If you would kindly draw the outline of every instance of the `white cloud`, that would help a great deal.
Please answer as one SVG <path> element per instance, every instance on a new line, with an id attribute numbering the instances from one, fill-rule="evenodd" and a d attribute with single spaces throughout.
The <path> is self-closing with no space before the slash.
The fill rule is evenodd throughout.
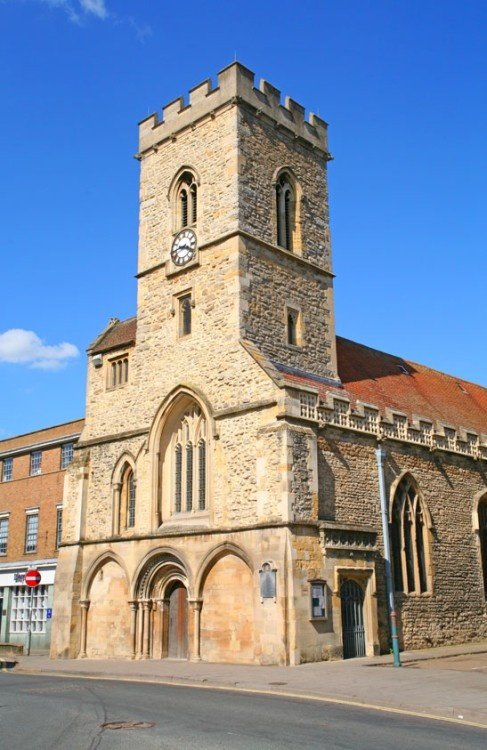
<path id="1" fill-rule="evenodd" d="M 47 5 L 54 8 L 58 8 L 64 11 L 72 22 L 77 23 L 81 23 L 82 19 L 91 15 L 101 19 L 106 19 L 109 15 L 106 5 L 105 0 L 36 0 Z"/>
<path id="2" fill-rule="evenodd" d="M 105 4 L 105 0 L 79 0 L 80 4 L 85 12 L 93 14 L 102 19 L 106 18 L 108 14 Z"/>
<path id="3" fill-rule="evenodd" d="M 46 345 L 35 332 L 22 329 L 10 329 L 0 335 L 0 362 L 26 364 L 30 367 L 48 370 L 59 369 L 66 365 L 66 360 L 79 356 L 79 351 L 75 345 L 65 342 L 54 345 Z"/>

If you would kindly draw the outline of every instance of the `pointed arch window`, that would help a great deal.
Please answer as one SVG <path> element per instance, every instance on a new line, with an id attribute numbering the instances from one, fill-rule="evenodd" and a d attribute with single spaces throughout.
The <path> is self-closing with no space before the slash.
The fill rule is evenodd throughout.
<path id="1" fill-rule="evenodd" d="M 277 233 L 277 244 L 282 247 L 290 251 L 294 249 L 296 229 L 296 197 L 294 188 L 291 179 L 287 173 L 282 173 L 278 179 L 276 186 L 276 211 Z"/>
<path id="2" fill-rule="evenodd" d="M 426 523 L 427 513 L 426 507 L 412 478 L 406 476 L 401 481 L 396 490 L 393 502 L 390 529 L 395 590 L 407 593 L 426 593 L 431 591 L 429 532 L 428 524 Z"/>
<path id="3" fill-rule="evenodd" d="M 481 500 L 478 506 L 478 527 L 480 547 L 482 571 L 484 587 L 484 595 L 487 600 L 487 494 Z"/>
<path id="4" fill-rule="evenodd" d="M 172 472 L 172 514 L 189 513 L 207 510 L 207 462 L 206 439 L 206 421 L 198 405 L 194 404 L 184 411 L 174 430 L 171 441 L 173 453 Z"/>
<path id="5" fill-rule="evenodd" d="M 120 474 L 120 483 L 114 485 L 115 489 L 115 507 L 113 531 L 117 534 L 125 530 L 130 529 L 135 527 L 136 517 L 136 484 L 133 467 L 127 462 L 123 467 Z"/>
<path id="6" fill-rule="evenodd" d="M 177 184 L 176 191 L 176 231 L 196 224 L 198 212 L 197 199 L 197 184 L 194 175 L 188 171 L 184 171 Z"/>

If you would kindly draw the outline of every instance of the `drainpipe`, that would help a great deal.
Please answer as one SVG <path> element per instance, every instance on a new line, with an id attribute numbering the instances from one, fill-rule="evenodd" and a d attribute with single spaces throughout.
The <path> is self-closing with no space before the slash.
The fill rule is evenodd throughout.
<path id="1" fill-rule="evenodd" d="M 391 570 L 391 561 L 389 531 L 389 522 L 385 486 L 384 468 L 385 456 L 385 451 L 380 445 L 376 450 L 376 454 L 379 482 L 379 488 L 383 533 L 387 596 L 388 600 L 389 617 L 392 640 L 393 660 L 393 664 L 396 668 L 401 666 L 397 628 L 397 620 L 394 601 L 394 594 Z"/>

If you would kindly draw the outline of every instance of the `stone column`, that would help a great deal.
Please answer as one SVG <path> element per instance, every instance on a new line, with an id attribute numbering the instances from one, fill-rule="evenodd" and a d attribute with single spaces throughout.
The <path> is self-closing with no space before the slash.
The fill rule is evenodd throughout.
<path id="1" fill-rule="evenodd" d="M 193 600 L 189 600 L 189 604 L 191 604 L 193 611 L 193 645 L 190 660 L 193 661 L 201 661 L 200 646 L 200 634 L 201 612 L 203 603 L 203 599 L 195 599 Z"/>
<path id="2" fill-rule="evenodd" d="M 86 658 L 87 656 L 86 650 L 87 642 L 87 619 L 88 611 L 90 604 L 90 600 L 80 600 L 81 614 L 81 639 L 80 650 L 78 658 Z"/>
<path id="3" fill-rule="evenodd" d="M 121 483 L 113 483 L 113 492 L 112 515 L 112 535 L 120 535 L 120 517 L 121 509 L 120 505 L 122 485 Z"/>
<path id="4" fill-rule="evenodd" d="M 130 607 L 131 615 L 130 630 L 132 646 L 132 651 L 131 658 L 134 659 L 136 658 L 137 650 L 137 618 L 138 604 L 137 600 L 132 600 L 128 602 Z"/>
<path id="5" fill-rule="evenodd" d="M 169 599 L 167 598 L 160 601 L 161 617 L 161 634 L 162 641 L 161 648 L 161 658 L 167 658 L 168 654 L 168 646 L 169 624 Z"/>
<path id="6" fill-rule="evenodd" d="M 144 613 L 143 622 L 143 640 L 142 659 L 148 659 L 150 655 L 150 622 L 151 600 L 143 600 L 142 605 Z"/>
<path id="7" fill-rule="evenodd" d="M 144 626 L 145 612 L 143 607 L 143 603 L 140 599 L 137 603 L 138 612 L 137 623 L 138 628 L 137 633 L 137 649 L 136 658 L 141 659 L 143 654 L 143 636 Z"/>

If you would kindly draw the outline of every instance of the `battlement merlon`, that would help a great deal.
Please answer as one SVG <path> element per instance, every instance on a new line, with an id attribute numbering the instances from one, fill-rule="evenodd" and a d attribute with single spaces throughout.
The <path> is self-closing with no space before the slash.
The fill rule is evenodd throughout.
<path id="1" fill-rule="evenodd" d="M 139 154 L 174 136 L 179 131 L 214 112 L 228 103 L 247 103 L 258 115 L 271 119 L 275 124 L 287 130 L 322 151 L 329 159 L 327 136 L 327 123 L 312 112 L 306 121 L 304 107 L 289 97 L 285 97 L 285 103 L 281 105 L 281 92 L 262 78 L 258 89 L 254 87 L 254 73 L 236 61 L 218 73 L 218 85 L 211 89 L 211 81 L 207 79 L 189 91 L 189 104 L 185 106 L 183 97 L 179 97 L 162 108 L 162 120 L 155 114 L 150 115 L 139 123 Z"/>

